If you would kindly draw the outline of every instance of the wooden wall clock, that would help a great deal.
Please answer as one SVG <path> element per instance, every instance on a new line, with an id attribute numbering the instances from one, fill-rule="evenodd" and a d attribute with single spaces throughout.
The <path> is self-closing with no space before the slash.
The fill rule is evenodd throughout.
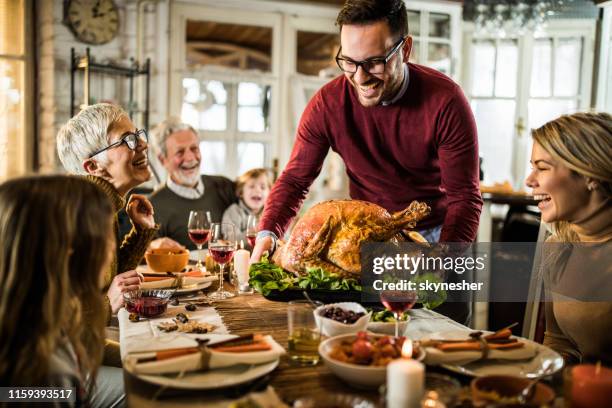
<path id="1" fill-rule="evenodd" d="M 119 27 L 119 16 L 117 6 L 113 0 L 65 0 L 64 5 L 65 23 L 79 40 L 86 43 L 94 45 L 99 45 L 107 43 L 116 37 Z"/>

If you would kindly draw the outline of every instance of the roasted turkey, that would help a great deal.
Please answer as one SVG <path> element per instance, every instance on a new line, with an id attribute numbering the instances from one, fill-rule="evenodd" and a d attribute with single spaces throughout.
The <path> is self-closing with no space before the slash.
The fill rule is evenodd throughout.
<path id="1" fill-rule="evenodd" d="M 373 203 L 357 200 L 331 200 L 319 203 L 309 209 L 296 224 L 287 243 L 278 248 L 272 258 L 273 262 L 286 270 L 299 275 L 306 273 L 307 268 L 320 267 L 328 271 L 346 277 L 359 278 L 361 272 L 360 255 L 360 247 L 363 242 L 388 242 L 394 240 L 402 230 L 413 229 L 419 221 L 430 213 L 429 205 L 414 200 L 406 209 L 391 214 L 383 208 Z"/>

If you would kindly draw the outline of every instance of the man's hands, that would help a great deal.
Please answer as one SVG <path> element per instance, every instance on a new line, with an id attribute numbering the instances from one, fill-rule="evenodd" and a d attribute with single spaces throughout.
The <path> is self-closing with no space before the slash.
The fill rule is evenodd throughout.
<path id="1" fill-rule="evenodd" d="M 153 216 L 154 212 L 153 206 L 145 196 L 140 194 L 132 194 L 126 207 L 126 211 L 133 224 L 141 229 L 150 229 L 155 227 L 155 221 Z"/>
<path id="2" fill-rule="evenodd" d="M 111 284 L 107 292 L 111 307 L 112 313 L 116 313 L 124 305 L 123 293 L 128 291 L 140 289 L 141 277 L 135 270 L 132 270 L 116 275 Z"/>
<path id="3" fill-rule="evenodd" d="M 251 254 L 250 263 L 259 262 L 264 252 L 270 253 L 273 245 L 273 237 L 267 236 L 256 240 L 256 242 Z"/>
<path id="4" fill-rule="evenodd" d="M 148 248 L 149 250 L 162 248 L 172 250 L 183 250 L 186 248 L 176 241 L 167 237 L 161 237 L 163 238 L 158 238 L 154 240 L 150 243 Z"/>

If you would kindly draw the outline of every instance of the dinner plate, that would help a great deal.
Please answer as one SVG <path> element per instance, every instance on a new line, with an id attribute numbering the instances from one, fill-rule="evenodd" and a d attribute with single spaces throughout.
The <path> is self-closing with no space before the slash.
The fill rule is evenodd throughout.
<path id="1" fill-rule="evenodd" d="M 177 289 L 174 294 L 179 294 L 188 293 L 205 289 L 211 286 L 214 280 L 210 280 L 212 281 L 207 281 L 199 283 L 195 285 L 190 285 L 189 287 Z"/>
<path id="2" fill-rule="evenodd" d="M 158 272 L 151 269 L 150 269 L 148 265 L 144 264 L 145 265 L 138 265 L 135 269 L 136 271 L 141 273 L 143 274 L 161 276 L 168 276 L 168 272 Z M 190 271 L 195 269 L 195 264 L 193 265 L 187 265 L 184 270 L 185 271 Z M 176 273 L 180 273 L 182 272 L 178 272 Z"/>
<path id="3" fill-rule="evenodd" d="M 510 375 L 529 378 L 536 378 L 542 376 L 542 374 L 550 375 L 562 369 L 564 364 L 563 358 L 556 352 L 548 347 L 525 338 L 514 336 L 522 341 L 535 347 L 536 351 L 536 355 L 532 358 L 528 360 L 483 360 L 462 365 L 448 364 L 441 364 L 441 366 L 451 371 L 469 376 L 478 377 L 488 375 Z M 468 332 L 461 330 L 435 333 L 428 337 L 438 339 L 450 340 L 457 339 L 465 339 Z M 483 332 L 486 334 L 493 332 Z"/>
<path id="4" fill-rule="evenodd" d="M 274 370 L 279 365 L 279 359 L 274 361 L 257 365 L 239 365 L 207 371 L 185 373 L 183 377 L 178 378 L 177 374 L 161 375 L 148 375 L 136 374 L 137 377 L 145 381 L 162 386 L 184 389 L 196 389 L 201 390 L 222 388 L 239 385 L 254 380 L 267 374 Z"/>

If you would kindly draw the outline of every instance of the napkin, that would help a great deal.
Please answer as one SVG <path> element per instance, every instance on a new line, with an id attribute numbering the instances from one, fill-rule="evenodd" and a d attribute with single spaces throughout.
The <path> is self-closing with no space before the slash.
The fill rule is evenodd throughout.
<path id="1" fill-rule="evenodd" d="M 178 282 L 178 278 L 172 277 L 167 278 L 165 277 L 145 277 L 145 281 L 140 284 L 140 288 L 146 290 L 155 289 L 172 288 L 177 286 Z M 198 285 L 202 283 L 215 281 L 217 278 L 213 276 L 188 276 L 186 273 L 181 280 L 181 288 L 189 288 L 187 287 Z"/>
<path id="2" fill-rule="evenodd" d="M 138 360 L 143 357 L 143 354 L 128 354 L 123 362 L 126 369 L 131 372 L 137 374 L 160 374 L 173 373 L 187 371 L 194 371 L 202 369 L 202 362 L 201 353 L 197 352 L 163 360 L 150 362 L 138 363 Z M 250 365 L 267 363 L 278 359 L 281 355 L 285 354 L 284 348 L 277 343 L 271 336 L 268 335 L 263 337 L 263 341 L 270 346 L 269 350 L 262 351 L 240 352 L 233 352 L 217 351 L 211 348 L 207 349 L 210 354 L 208 365 L 208 369 L 213 369 L 227 367 L 242 364 L 246 364 Z M 145 357 L 149 355 L 144 354 Z"/>
<path id="3" fill-rule="evenodd" d="M 463 365 L 483 359 L 483 352 L 479 350 L 474 350 L 452 351 L 453 343 L 445 344 L 446 352 L 436 347 L 425 347 L 426 354 L 425 363 L 431 365 L 448 364 Z M 522 343 L 522 347 L 506 348 L 509 345 L 501 345 L 491 344 L 485 360 L 527 360 L 536 356 L 537 352 L 537 345 L 532 342 L 518 340 Z M 447 338 L 443 335 L 438 336 L 432 336 L 431 339 L 443 339 Z M 467 339 L 469 332 L 466 332 L 465 338 Z M 426 341 L 430 339 L 422 339 L 422 341 Z M 480 343 L 474 343 L 475 346 Z M 465 345 L 465 343 L 460 344 Z"/>

